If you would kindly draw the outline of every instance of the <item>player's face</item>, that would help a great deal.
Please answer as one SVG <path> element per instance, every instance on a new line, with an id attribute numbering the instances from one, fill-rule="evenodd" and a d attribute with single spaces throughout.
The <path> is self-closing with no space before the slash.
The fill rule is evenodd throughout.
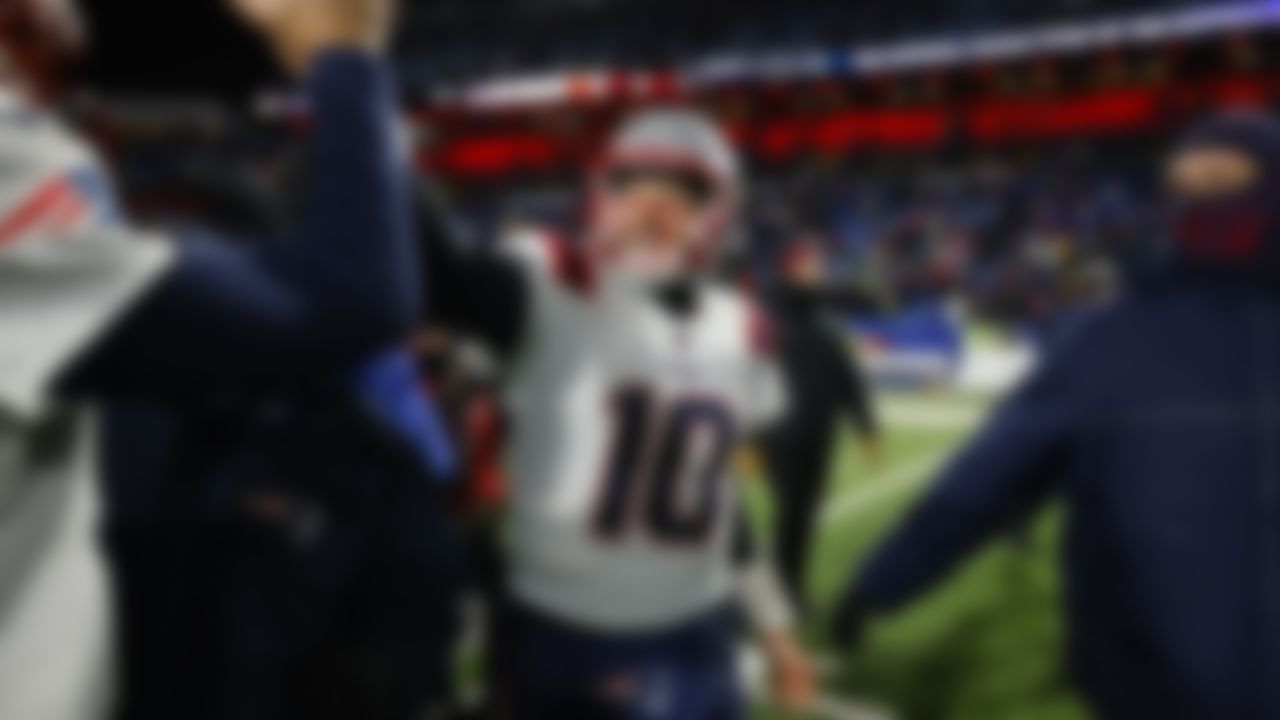
<path id="1" fill-rule="evenodd" d="M 1234 196 L 1251 188 L 1259 181 L 1260 169 L 1255 159 L 1238 149 L 1225 146 L 1205 146 L 1187 149 L 1176 153 L 1169 163 L 1166 180 L 1171 195 L 1178 200 L 1199 201 Z"/>
<path id="2" fill-rule="evenodd" d="M 598 241 L 604 246 L 608 262 L 644 279 L 658 281 L 673 278 L 686 270 L 689 255 L 699 236 L 705 207 L 709 199 L 710 189 L 696 177 L 642 169 L 624 169 L 612 173 L 600 198 L 595 231 Z"/>

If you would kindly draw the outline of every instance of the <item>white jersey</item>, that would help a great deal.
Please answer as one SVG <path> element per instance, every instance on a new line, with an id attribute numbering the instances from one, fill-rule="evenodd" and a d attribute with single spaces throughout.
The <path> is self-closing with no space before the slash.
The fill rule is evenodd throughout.
<path id="1" fill-rule="evenodd" d="M 0 718 L 31 720 L 76 720 L 101 717 L 108 708 L 109 610 L 104 573 L 94 542 L 96 507 L 91 430 L 85 409 L 65 404 L 50 396 L 50 385 L 165 267 L 171 254 L 166 245 L 127 236 L 118 229 L 105 180 L 93 155 L 52 121 L 0 91 Z"/>
<path id="2" fill-rule="evenodd" d="M 682 318 L 661 307 L 650 294 L 582 276 L 561 243 L 531 234 L 517 239 L 512 249 L 528 269 L 531 301 L 523 344 L 508 379 L 507 407 L 514 431 L 508 455 L 514 508 L 512 586 L 517 599 L 540 611 L 597 630 L 628 632 L 667 628 L 727 601 L 732 585 L 729 548 L 736 502 L 734 484 L 729 477 L 731 453 L 753 428 L 775 418 L 783 408 L 782 386 L 768 351 L 759 347 L 760 321 L 752 306 L 735 293 L 707 284 L 693 312 Z"/>

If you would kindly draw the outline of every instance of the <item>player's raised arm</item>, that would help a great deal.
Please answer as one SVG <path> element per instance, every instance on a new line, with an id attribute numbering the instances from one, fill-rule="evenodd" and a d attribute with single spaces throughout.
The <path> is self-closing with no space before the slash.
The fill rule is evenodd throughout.
<path id="1" fill-rule="evenodd" d="M 512 259 L 489 248 L 472 248 L 464 246 L 462 238 L 455 232 L 436 189 L 430 182 L 423 182 L 418 189 L 416 200 L 416 218 L 424 259 L 423 268 L 427 313 L 432 321 L 481 340 L 491 349 L 504 356 L 513 355 L 520 344 L 528 317 L 531 288 L 521 266 Z"/>
<path id="2" fill-rule="evenodd" d="M 406 162 L 396 152 L 393 129 L 395 108 L 392 78 L 380 52 L 390 24 L 392 0 L 236 0 L 245 16 L 259 29 L 285 65 L 303 76 L 312 117 L 305 217 L 299 235 L 286 252 L 271 257 L 229 250 L 224 243 L 193 236 L 181 244 L 172 269 L 83 362 L 75 375 L 76 385 L 129 387 L 181 383 L 207 379 L 274 382 L 342 367 L 407 335 L 417 315 L 417 282 Z"/>

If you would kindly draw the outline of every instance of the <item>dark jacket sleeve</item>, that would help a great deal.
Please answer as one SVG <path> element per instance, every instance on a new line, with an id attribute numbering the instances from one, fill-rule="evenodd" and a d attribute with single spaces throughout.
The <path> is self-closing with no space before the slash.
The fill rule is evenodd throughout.
<path id="1" fill-rule="evenodd" d="M 862 367 L 855 353 L 849 351 L 845 348 L 841 337 L 836 332 L 830 332 L 828 337 L 832 382 L 832 386 L 837 395 L 840 406 L 861 435 L 865 437 L 873 437 L 879 434 L 879 426 L 869 385 Z"/>
<path id="2" fill-rule="evenodd" d="M 417 217 L 424 258 L 424 276 L 429 321 L 479 340 L 503 357 L 510 357 L 518 350 L 527 320 L 527 309 L 530 296 L 528 281 L 518 264 L 488 248 L 467 247 L 459 234 L 453 230 L 438 191 L 433 185 L 424 182 L 419 189 L 417 200 Z"/>
<path id="3" fill-rule="evenodd" d="M 233 250 L 228 243 L 194 237 L 181 244 L 174 267 L 98 346 L 90 350 L 69 376 L 71 389 L 99 391 L 120 387 L 141 389 L 195 387 L 226 381 L 275 383 L 339 370 L 405 337 L 415 322 L 419 301 L 405 163 L 396 150 L 393 133 L 395 108 L 391 78 L 382 61 L 362 53 L 341 51 L 322 56 L 310 73 L 307 89 L 313 117 L 307 203 L 298 238 L 284 251 L 271 255 Z"/>
<path id="4" fill-rule="evenodd" d="M 974 442 L 950 465 L 904 522 L 875 553 L 857 577 L 850 593 L 862 607 L 872 610 L 888 609 L 905 602 L 932 585 L 983 541 L 1008 528 L 1053 490 L 1059 472 L 1067 460 L 1074 433 L 1079 429 L 1109 364 L 1098 360 L 1098 340 L 1081 331 L 1050 356 L 1046 364 L 1005 403 Z"/>

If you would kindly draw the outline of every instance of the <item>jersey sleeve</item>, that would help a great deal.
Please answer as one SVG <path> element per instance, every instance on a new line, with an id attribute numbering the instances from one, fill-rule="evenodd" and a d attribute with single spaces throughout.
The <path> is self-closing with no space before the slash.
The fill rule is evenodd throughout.
<path id="1" fill-rule="evenodd" d="M 527 288 L 525 314 L 525 344 L 550 323 L 562 321 L 566 310 L 580 301 L 591 299 L 596 290 L 596 279 L 589 263 L 582 252 L 566 239 L 552 233 L 533 230 L 514 233 L 502 244 L 502 253 L 511 261 L 523 278 Z"/>
<path id="2" fill-rule="evenodd" d="M 0 93 L 0 412 L 25 418 L 40 411 L 55 379 L 159 276 L 170 262 L 171 246 L 158 238 L 138 235 L 118 227 L 115 203 L 93 154 L 48 116 L 10 95 Z"/>
<path id="3" fill-rule="evenodd" d="M 449 218 L 436 186 L 428 181 L 421 181 L 416 196 L 416 211 L 424 265 L 421 274 L 426 293 L 426 316 L 429 323 L 442 326 L 478 341 L 486 349 L 502 359 L 510 358 L 517 353 L 525 332 L 529 291 L 524 269 L 503 254 L 468 247 Z"/>
<path id="4" fill-rule="evenodd" d="M 787 410 L 789 399 L 778 358 L 776 330 L 770 315 L 756 304 L 747 304 L 747 334 L 749 357 L 747 397 L 747 423 L 752 432 L 762 431 L 780 421 Z"/>
<path id="5" fill-rule="evenodd" d="M 37 228 L 12 236 L 0 248 L 0 408 L 22 417 L 40 412 L 55 381 L 170 265 L 172 246 L 163 239 L 122 230 L 83 226 L 74 228 Z"/>
<path id="6" fill-rule="evenodd" d="M 754 431 L 766 429 L 781 420 L 788 406 L 788 399 L 780 368 L 772 358 L 759 358 L 754 362 L 752 370 L 753 379 L 750 393 L 751 411 L 749 422 Z"/>

